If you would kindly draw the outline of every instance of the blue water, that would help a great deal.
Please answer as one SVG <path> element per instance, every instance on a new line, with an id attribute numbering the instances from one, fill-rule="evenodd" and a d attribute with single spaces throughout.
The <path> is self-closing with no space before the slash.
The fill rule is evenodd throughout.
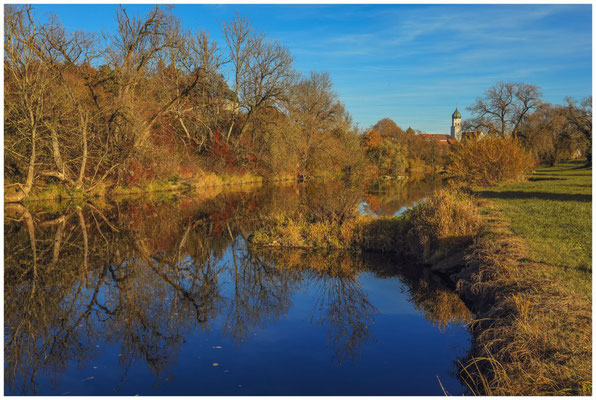
<path id="1" fill-rule="evenodd" d="M 456 375 L 458 362 L 468 351 L 471 337 L 465 325 L 469 312 L 457 297 L 426 269 L 387 256 L 343 253 L 323 254 L 294 251 L 261 251 L 246 248 L 243 238 L 257 218 L 245 220 L 234 217 L 243 210 L 250 210 L 249 216 L 290 207 L 287 192 L 265 200 L 253 195 L 216 198 L 210 203 L 120 203 L 100 216 L 95 208 L 66 212 L 63 222 L 40 225 L 41 220 L 57 217 L 41 213 L 34 217 L 36 247 L 31 246 L 31 233 L 24 222 L 5 221 L 5 395 L 444 395 L 441 384 L 449 394 L 459 395 L 466 391 Z M 381 209 L 393 213 L 407 203 L 396 202 Z"/>
<path id="2" fill-rule="evenodd" d="M 204 325 L 188 319 L 174 328 L 178 338 L 172 344 L 163 339 L 134 354 L 129 353 L 117 334 L 110 335 L 111 325 L 120 325 L 122 321 L 110 322 L 107 314 L 96 307 L 88 324 L 102 335 L 95 337 L 80 336 L 86 357 L 69 359 L 60 370 L 40 368 L 33 387 L 27 380 L 5 388 L 5 395 L 19 394 L 19 386 L 46 395 L 363 395 L 443 395 L 439 380 L 450 394 L 461 394 L 464 388 L 455 376 L 457 359 L 465 355 L 470 339 L 467 330 L 459 324 L 450 324 L 444 329 L 437 328 L 410 302 L 407 290 L 398 277 L 382 278 L 371 272 L 360 272 L 354 280 L 321 276 L 306 271 L 282 291 L 282 278 L 264 294 L 256 290 L 240 299 L 234 298 L 235 288 L 231 249 L 218 261 L 221 290 L 217 314 Z M 159 311 L 176 309 L 156 299 L 147 303 L 156 310 L 154 323 L 165 331 L 173 315 Z M 110 296 L 110 284 L 100 288 L 98 299 L 101 304 Z M 238 320 L 230 316 L 236 308 L 242 308 Z M 92 291 L 86 290 L 84 297 L 89 298 Z"/>

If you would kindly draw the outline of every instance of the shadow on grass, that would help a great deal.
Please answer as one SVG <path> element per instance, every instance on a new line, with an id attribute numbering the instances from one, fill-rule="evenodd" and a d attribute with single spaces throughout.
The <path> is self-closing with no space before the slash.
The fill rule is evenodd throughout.
<path id="1" fill-rule="evenodd" d="M 591 202 L 592 198 L 591 194 L 571 194 L 559 193 L 537 192 L 513 191 L 504 191 L 500 192 L 486 191 L 475 191 L 472 193 L 482 198 L 493 199 L 538 199 L 545 200 L 568 201 Z"/>
<path id="2" fill-rule="evenodd" d="M 585 173 L 587 174 L 564 174 L 564 177 L 588 177 L 592 174 Z"/>
<path id="3" fill-rule="evenodd" d="M 550 181 L 561 180 L 565 180 L 564 178 L 560 178 L 548 177 L 550 178 L 542 177 L 532 177 L 527 180 L 534 182 L 537 181 Z"/>

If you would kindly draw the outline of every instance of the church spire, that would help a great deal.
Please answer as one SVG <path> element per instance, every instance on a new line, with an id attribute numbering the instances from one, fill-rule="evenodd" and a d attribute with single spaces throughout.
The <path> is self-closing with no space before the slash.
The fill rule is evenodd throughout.
<path id="1" fill-rule="evenodd" d="M 457 140 L 461 140 L 462 133 L 461 132 L 461 114 L 456 105 L 456 109 L 452 115 L 451 136 L 453 138 Z"/>

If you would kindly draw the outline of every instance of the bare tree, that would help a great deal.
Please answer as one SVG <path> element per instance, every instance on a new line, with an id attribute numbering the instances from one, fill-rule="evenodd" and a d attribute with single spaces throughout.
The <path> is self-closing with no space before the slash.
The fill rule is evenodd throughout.
<path id="1" fill-rule="evenodd" d="M 95 40 L 92 36 L 79 31 L 68 35 L 57 19 L 53 19 L 42 27 L 43 60 L 55 77 L 56 90 L 49 100 L 48 104 L 52 110 L 43 120 L 44 128 L 50 133 L 52 153 L 55 166 L 53 170 L 42 172 L 47 176 L 53 176 L 77 188 L 82 188 L 89 156 L 89 133 L 91 102 L 90 94 L 84 84 L 89 78 L 84 66 L 88 65 L 99 56 L 94 47 Z M 66 144 L 76 148 L 70 155 L 69 159 L 64 159 L 60 147 Z M 72 172 L 74 161 L 78 160 L 78 174 Z M 78 146 L 73 143 L 79 142 Z"/>
<path id="2" fill-rule="evenodd" d="M 196 70 L 198 79 L 197 83 L 184 98 L 177 102 L 171 109 L 173 127 L 176 131 L 182 129 L 182 137 L 190 143 L 195 145 L 198 151 L 208 145 L 208 139 L 213 140 L 214 132 L 223 122 L 226 106 L 228 88 L 220 72 L 220 68 L 223 63 L 221 52 L 216 42 L 210 38 L 209 33 L 204 30 L 193 34 L 189 32 L 185 34 L 186 39 L 184 48 L 169 52 L 168 66 L 158 72 L 158 82 L 165 97 L 174 98 L 179 97 L 189 79 L 193 79 Z"/>
<path id="3" fill-rule="evenodd" d="M 515 87 L 515 99 L 513 105 L 513 111 L 511 114 L 510 124 L 513 126 L 512 131 L 512 136 L 517 137 L 518 130 L 521 123 L 529 111 L 536 109 L 541 103 L 541 99 L 542 95 L 538 87 L 532 85 L 521 83 L 517 83 Z"/>
<path id="4" fill-rule="evenodd" d="M 310 76 L 302 78 L 292 89 L 292 97 L 288 106 L 290 116 L 293 122 L 299 127 L 300 132 L 297 147 L 300 159 L 299 172 L 304 175 L 311 175 L 315 165 L 322 165 L 328 162 L 334 163 L 332 152 L 339 149 L 340 143 L 336 142 L 338 131 L 349 129 L 349 119 L 342 104 L 338 100 L 337 95 L 333 92 L 331 80 L 328 73 L 321 73 L 311 72 Z"/>
<path id="5" fill-rule="evenodd" d="M 233 90 L 236 102 L 235 107 L 244 111 L 244 115 L 238 128 L 238 136 L 242 136 L 250 122 L 258 115 L 261 110 L 274 106 L 284 99 L 295 75 L 292 69 L 293 60 L 287 48 L 274 41 L 268 41 L 263 34 L 256 34 L 246 19 L 238 16 L 229 23 L 223 24 L 222 29 L 228 49 L 228 56 L 233 68 Z M 232 122 L 228 130 L 228 139 L 231 134 L 235 122 Z"/>
<path id="6" fill-rule="evenodd" d="M 579 107 L 572 98 L 567 98 L 566 100 L 568 104 L 567 111 L 567 116 L 569 120 L 576 128 L 580 132 L 585 136 L 588 141 L 587 158 L 587 165 L 591 167 L 592 159 L 592 154 L 591 150 L 592 146 L 592 96 L 589 96 L 582 101 Z"/>
<path id="7" fill-rule="evenodd" d="M 24 184 L 19 182 L 15 183 L 17 190 L 6 193 L 5 201 L 19 201 L 29 194 L 33 187 L 36 170 L 38 136 L 45 107 L 45 102 L 51 82 L 40 54 L 40 28 L 34 19 L 31 6 L 14 6 L 6 5 L 5 11 L 4 55 L 5 81 L 5 131 L 6 135 L 5 148 L 8 160 L 14 160 L 14 164 L 27 164 L 27 170 Z"/>
<path id="8" fill-rule="evenodd" d="M 511 83 L 499 82 L 485 92 L 484 97 L 478 97 L 473 105 L 467 108 L 474 116 L 468 123 L 478 129 L 483 128 L 491 132 L 495 132 L 502 136 L 509 134 L 516 136 L 520 124 L 529 111 L 534 109 L 540 104 L 541 94 L 538 87 L 532 85 L 521 83 Z"/>
<path id="9" fill-rule="evenodd" d="M 249 60 L 253 51 L 254 42 L 252 38 L 253 30 L 246 18 L 241 17 L 237 14 L 231 22 L 222 24 L 222 30 L 228 50 L 228 61 L 233 65 L 233 84 L 232 89 L 235 95 L 236 108 L 240 100 L 240 91 L 241 83 L 248 69 Z"/>
<path id="10" fill-rule="evenodd" d="M 279 102 L 287 99 L 294 75 L 292 68 L 293 59 L 288 50 L 277 42 L 266 41 L 263 36 L 258 36 L 253 39 L 253 47 L 254 53 L 250 60 L 246 78 L 242 83 L 240 94 L 241 103 L 246 109 L 246 116 L 240 130 L 240 135 L 242 135 L 249 120 L 263 108 L 279 106 Z"/>
<path id="11" fill-rule="evenodd" d="M 145 144 L 157 119 L 167 112 L 182 98 L 188 95 L 197 83 L 199 76 L 197 68 L 193 72 L 193 78 L 186 82 L 177 95 L 154 108 L 142 113 L 134 112 L 144 107 L 138 107 L 138 103 L 142 101 L 146 86 L 146 73 L 154 72 L 161 54 L 169 50 L 184 51 L 185 43 L 185 38 L 181 30 L 179 22 L 173 15 L 167 14 L 156 5 L 143 19 L 129 16 L 124 7 L 117 13 L 118 31 L 112 41 L 112 46 L 107 51 L 108 57 L 116 75 L 118 86 L 116 99 L 117 107 L 114 113 L 124 118 L 126 123 L 132 127 L 131 131 L 125 132 L 125 136 L 132 136 L 135 148 Z"/>

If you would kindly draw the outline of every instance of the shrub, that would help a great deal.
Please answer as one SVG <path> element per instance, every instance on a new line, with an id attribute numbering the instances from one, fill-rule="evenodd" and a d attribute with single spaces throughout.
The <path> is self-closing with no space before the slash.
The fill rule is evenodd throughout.
<path id="1" fill-rule="evenodd" d="M 457 181 L 475 185 L 490 186 L 502 183 L 519 181 L 524 179 L 526 174 L 530 172 L 536 163 L 530 152 L 523 148 L 516 139 L 489 136 L 478 138 L 471 138 L 456 145 L 452 150 L 450 156 L 450 161 L 447 168 L 448 174 Z"/>
<path id="2" fill-rule="evenodd" d="M 444 257 L 461 249 L 470 243 L 478 231 L 480 224 L 479 212 L 471 197 L 461 192 L 441 189 L 408 212 L 405 217 L 410 227 L 407 234 L 408 244 L 412 253 L 419 255 L 422 261 L 430 263 L 437 261 Z"/>

